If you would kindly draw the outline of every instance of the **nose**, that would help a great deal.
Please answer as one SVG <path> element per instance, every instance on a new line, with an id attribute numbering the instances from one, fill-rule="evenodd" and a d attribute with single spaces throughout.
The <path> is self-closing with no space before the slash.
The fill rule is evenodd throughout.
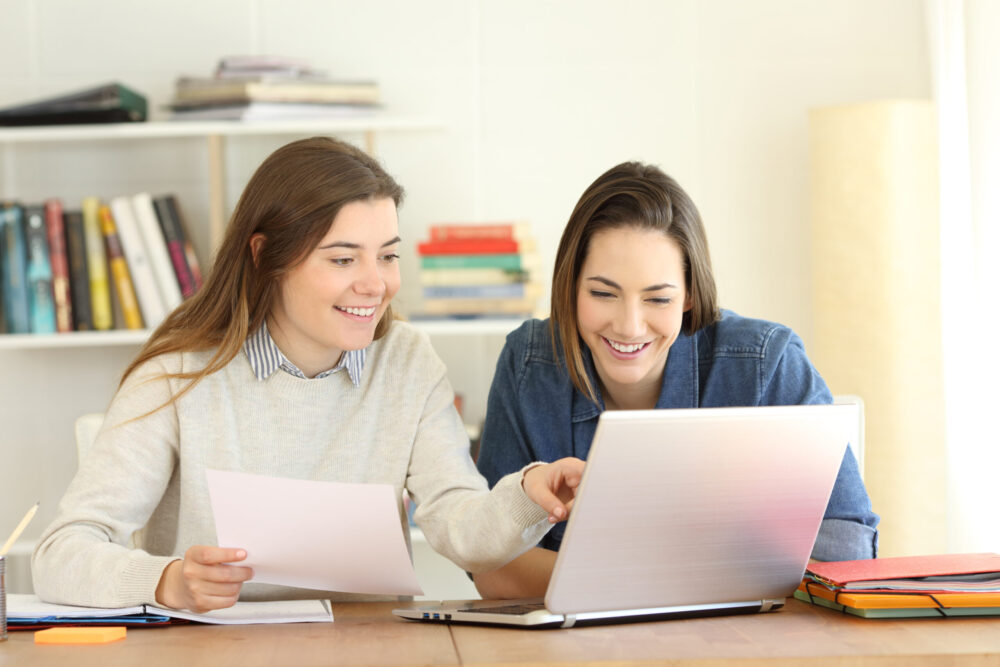
<path id="1" fill-rule="evenodd" d="M 365 296 L 382 296 L 386 291 L 386 283 L 382 275 L 381 270 L 377 262 L 366 262 L 362 267 L 353 284 L 353 289 L 357 294 Z"/>
<path id="2" fill-rule="evenodd" d="M 614 330 L 615 334 L 625 340 L 633 340 L 642 336 L 645 332 L 646 325 L 640 304 L 631 302 L 623 302 L 614 323 Z"/>

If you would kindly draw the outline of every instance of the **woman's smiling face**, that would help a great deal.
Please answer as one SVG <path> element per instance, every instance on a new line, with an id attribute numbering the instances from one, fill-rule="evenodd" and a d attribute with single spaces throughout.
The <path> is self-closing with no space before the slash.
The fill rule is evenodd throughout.
<path id="1" fill-rule="evenodd" d="M 658 396 L 669 349 L 680 333 L 684 313 L 688 308 L 684 255 L 676 241 L 660 231 L 626 227 L 601 230 L 591 238 L 577 285 L 577 322 L 580 336 L 590 350 L 604 393 L 610 397 L 636 395 L 636 390 Z"/>

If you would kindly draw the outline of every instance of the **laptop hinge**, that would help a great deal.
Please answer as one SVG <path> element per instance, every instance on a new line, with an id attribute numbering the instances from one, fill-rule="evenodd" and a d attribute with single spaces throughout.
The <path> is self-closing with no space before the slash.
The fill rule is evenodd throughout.
<path id="1" fill-rule="evenodd" d="M 560 627 L 563 628 L 568 628 L 573 627 L 577 619 L 577 615 L 565 615 L 564 621 Z"/>
<path id="2" fill-rule="evenodd" d="M 771 610 L 775 605 L 775 600 L 767 599 L 761 601 L 760 612 L 767 612 Z"/>

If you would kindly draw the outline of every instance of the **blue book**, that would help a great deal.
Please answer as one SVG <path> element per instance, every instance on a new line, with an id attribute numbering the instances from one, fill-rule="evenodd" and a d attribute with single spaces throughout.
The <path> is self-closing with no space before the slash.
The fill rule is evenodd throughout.
<path id="1" fill-rule="evenodd" d="M 56 320 L 53 287 L 53 277 L 48 242 L 44 208 L 39 205 L 24 207 L 24 221 L 27 251 L 27 266 L 26 271 L 29 299 L 30 328 L 32 333 L 56 333 Z"/>
<path id="2" fill-rule="evenodd" d="M 8 333 L 30 333 L 29 298 L 26 271 L 26 247 L 23 223 L 23 210 L 17 203 L 5 202 L 0 207 L 0 262 L 4 312 Z"/>
<path id="3" fill-rule="evenodd" d="M 468 285 L 436 285 L 423 287 L 423 296 L 427 299 L 455 298 L 462 299 L 477 299 L 522 298 L 536 296 L 537 286 L 531 283 L 511 283 L 509 284 Z"/>

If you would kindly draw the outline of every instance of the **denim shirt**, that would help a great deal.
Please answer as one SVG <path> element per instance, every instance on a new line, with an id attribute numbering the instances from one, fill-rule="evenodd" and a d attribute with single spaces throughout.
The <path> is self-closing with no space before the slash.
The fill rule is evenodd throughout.
<path id="1" fill-rule="evenodd" d="M 557 356 L 553 349 L 548 320 L 529 320 L 509 335 L 500 356 L 490 391 L 477 466 L 492 486 L 504 475 L 535 461 L 551 461 L 571 455 L 586 460 L 603 402 L 587 345 L 581 345 L 587 370 L 601 405 L 595 405 L 572 385 L 565 367 L 561 345 Z M 655 408 L 679 408 L 815 404 L 832 403 L 832 394 L 807 357 L 801 339 L 788 327 L 723 311 L 720 320 L 692 335 L 680 334 L 669 350 L 662 386 Z M 873 511 L 854 456 L 847 447 L 811 556 L 819 560 L 847 560 L 875 558 L 877 551 L 877 526 L 879 518 Z M 547 535 L 538 546 L 558 551 L 567 524 L 560 522 Z"/>

